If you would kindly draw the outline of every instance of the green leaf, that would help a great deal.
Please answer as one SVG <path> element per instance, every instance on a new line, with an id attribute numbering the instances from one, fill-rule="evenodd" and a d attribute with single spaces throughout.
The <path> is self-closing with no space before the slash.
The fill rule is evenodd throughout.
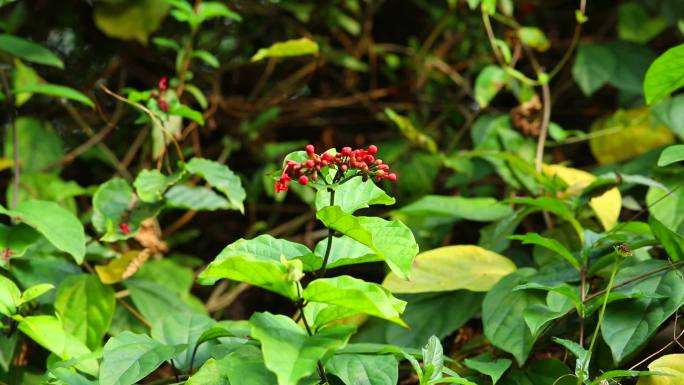
<path id="1" fill-rule="evenodd" d="M 616 378 L 624 378 L 645 377 L 657 375 L 658 372 L 643 371 L 629 370 L 611 370 L 603 373 L 595 378 L 589 385 L 598 385 L 605 384 L 609 380 Z M 641 379 L 640 381 L 636 384 L 641 384 Z M 684 379 L 684 376 L 681 378 Z"/>
<path id="2" fill-rule="evenodd" d="M 444 367 L 444 354 L 440 339 L 433 335 L 429 339 L 427 344 L 421 349 L 423 361 L 423 374 L 421 382 L 430 382 L 441 378 Z"/>
<path id="3" fill-rule="evenodd" d="M 272 291 L 294 300 L 298 299 L 296 282 L 289 279 L 289 270 L 287 266 L 277 261 L 259 259 L 253 255 L 246 253 L 243 255 L 233 255 L 227 258 L 209 265 L 199 276 L 199 282 L 205 284 L 210 284 L 216 280 L 224 278 L 246 283 Z"/>
<path id="4" fill-rule="evenodd" d="M 460 245 L 443 247 L 424 252 L 418 255 L 415 260 L 412 276 L 408 281 L 403 280 L 394 273 L 390 273 L 383 282 L 383 286 L 395 293 L 413 293 L 450 291 L 462 289 L 473 291 L 488 291 L 501 279 L 515 270 L 515 264 L 503 256 L 473 245 Z"/>
<path id="5" fill-rule="evenodd" d="M 575 61 L 572 68 L 572 74 L 575 81 L 585 95 L 590 96 L 608 82 L 611 78 L 617 65 L 617 60 L 611 49 L 604 45 L 587 43 L 582 43 L 578 45 Z"/>
<path id="6" fill-rule="evenodd" d="M 46 293 L 55 288 L 53 284 L 47 283 L 39 284 L 30 287 L 23 292 L 19 300 L 20 305 L 31 301 L 41 296 Z"/>
<path id="7" fill-rule="evenodd" d="M 529 277 L 535 274 L 535 270 L 528 268 L 522 268 L 500 280 L 486 295 L 483 303 L 482 318 L 485 335 L 493 345 L 512 354 L 520 366 L 525 363 L 537 336 L 532 334 L 527 326 L 523 315 L 526 308 L 533 305 L 544 303 L 545 294 L 535 291 L 513 291 L 513 289 Z"/>
<path id="8" fill-rule="evenodd" d="M 649 224 L 653 232 L 654 236 L 658 239 L 672 261 L 679 261 L 684 260 L 684 237 L 670 230 L 663 224 L 657 220 L 655 216 L 649 216 Z"/>
<path id="9" fill-rule="evenodd" d="M 572 376 L 572 373 L 564 363 L 557 359 L 548 358 L 535 361 L 525 368 L 511 368 L 503 380 L 508 384 L 523 385 L 576 385 L 577 379 Z"/>
<path id="10" fill-rule="evenodd" d="M 392 205 L 395 203 L 395 199 L 386 194 L 382 189 L 378 187 L 370 180 L 365 182 L 360 178 L 356 177 L 337 187 L 335 195 L 335 205 L 340 207 L 345 212 L 351 214 L 360 209 L 366 208 L 373 204 Z M 315 202 L 316 210 L 320 210 L 330 204 L 330 192 L 326 189 L 322 189 L 317 192 Z"/>
<path id="11" fill-rule="evenodd" d="M 565 315 L 571 310 L 578 307 L 573 298 L 568 297 L 562 290 L 549 290 L 546 296 L 546 304 L 535 304 L 530 306 L 524 310 L 523 315 L 526 324 L 533 335 L 537 335 L 541 331 L 553 320 L 557 319 Z"/>
<path id="12" fill-rule="evenodd" d="M 40 239 L 40 234 L 31 227 L 25 224 L 19 224 L 11 226 L 0 224 L 0 251 L 4 252 L 7 251 L 10 258 L 21 257 L 25 253 L 27 249 Z M 5 269 L 9 266 L 9 260 L 5 261 L 4 258 L 0 262 Z"/>
<path id="13" fill-rule="evenodd" d="M 21 162 L 22 172 L 27 173 L 36 172 L 62 159 L 64 155 L 64 146 L 60 137 L 55 131 L 51 124 L 35 118 L 27 117 L 18 117 L 15 122 L 17 130 L 20 134 L 18 138 L 19 157 Z M 12 143 L 11 130 L 5 130 L 4 143 L 4 158 L 13 159 L 14 155 L 13 147 Z"/>
<path id="14" fill-rule="evenodd" d="M 217 57 L 210 53 L 210 52 L 203 50 L 194 50 L 192 53 L 192 57 L 199 59 L 209 66 L 214 68 L 218 68 L 220 67 L 220 63 Z"/>
<path id="15" fill-rule="evenodd" d="M 497 359 L 490 353 L 484 353 L 474 357 L 466 359 L 463 361 L 466 366 L 478 372 L 488 376 L 491 378 L 493 384 L 496 384 L 506 371 L 511 365 L 512 361 L 508 359 Z"/>
<path id="16" fill-rule="evenodd" d="M 179 102 L 180 103 L 172 103 L 167 114 L 183 117 L 191 120 L 201 125 L 205 124 L 204 118 L 201 112 L 195 110 Z"/>
<path id="17" fill-rule="evenodd" d="M 566 204 L 562 201 L 554 198 L 546 197 L 533 198 L 527 197 L 523 197 L 519 198 L 514 198 L 510 200 L 514 203 L 532 207 L 536 210 L 541 210 L 550 212 L 565 220 L 571 224 L 581 239 L 584 237 L 584 232 L 582 226 L 575 218 L 574 214 Z"/>
<path id="18" fill-rule="evenodd" d="M 210 352 L 207 345 L 201 346 L 197 349 L 196 357 L 193 363 L 193 367 L 190 367 L 194 348 L 199 345 L 199 340 L 205 330 L 210 329 L 216 322 L 207 316 L 202 314 L 192 313 L 180 313 L 172 312 L 157 320 L 153 325 L 151 331 L 151 336 L 156 340 L 170 346 L 177 345 L 185 345 L 185 348 L 174 358 L 173 363 L 176 368 L 183 372 L 190 372 L 194 369 L 202 365 L 209 357 Z"/>
<path id="19" fill-rule="evenodd" d="M 20 301 L 21 295 L 21 291 L 13 281 L 8 278 L 4 276 L 0 275 L 0 314 L 2 314 L 9 317 L 15 314 Z"/>
<path id="20" fill-rule="evenodd" d="M 147 42 L 148 36 L 157 30 L 168 12 L 169 6 L 165 1 L 159 0 L 134 0 L 136 1 L 96 2 L 94 9 L 94 20 L 97 27 L 110 37 L 126 40 L 130 40 L 134 39 L 144 44 Z"/>
<path id="21" fill-rule="evenodd" d="M 252 62 L 258 61 L 267 58 L 278 58 L 298 56 L 309 55 L 318 55 L 319 47 L 317 43 L 307 38 L 294 39 L 276 43 L 267 48 L 260 48 L 257 52 L 251 59 Z"/>
<path id="22" fill-rule="evenodd" d="M 145 335 L 137 334 L 126 331 L 112 338 L 104 345 L 103 358 L 99 375 L 99 385 L 131 385 L 146 377 L 166 361 L 171 359 L 179 352 L 179 347 L 165 345 Z"/>
<path id="23" fill-rule="evenodd" d="M 388 290 L 377 284 L 371 283 L 346 275 L 333 278 L 320 278 L 310 282 L 302 293 L 302 297 L 307 301 L 325 303 L 340 306 L 345 308 L 391 321 L 405 326 L 400 317 L 407 303 L 394 297 Z"/>
<path id="24" fill-rule="evenodd" d="M 0 50 L 14 56 L 30 62 L 51 66 L 63 69 L 64 65 L 61 59 L 47 49 L 37 44 L 25 39 L 10 35 L 4 34 L 0 34 Z"/>
<path id="25" fill-rule="evenodd" d="M 273 384 L 277 383 L 276 377 L 265 367 L 261 352 L 255 346 L 243 346 L 232 352 L 219 360 L 209 359 L 198 372 L 189 379 L 186 385 L 227 385 L 231 384 L 250 385 L 258 385 Z"/>
<path id="26" fill-rule="evenodd" d="M 413 260 L 418 251 L 418 246 L 411 231 L 402 223 L 398 221 L 388 221 L 374 217 L 356 217 L 344 212 L 337 206 L 329 206 L 317 211 L 317 218 L 323 222 L 325 226 L 340 232 L 370 248 L 387 263 L 391 270 L 401 278 L 407 278 L 409 274 Z"/>
<path id="27" fill-rule="evenodd" d="M 22 86 L 40 83 L 42 79 L 34 69 L 24 64 L 22 61 L 17 58 L 14 61 L 13 88 L 21 88 Z M 31 98 L 32 94 L 28 93 L 15 93 L 15 106 L 21 106 Z"/>
<path id="28" fill-rule="evenodd" d="M 552 339 L 557 343 L 563 346 L 571 352 L 577 358 L 576 363 L 575 375 L 582 383 L 586 383 L 589 379 L 589 366 L 592 356 L 591 352 L 587 350 L 577 343 L 573 341 L 565 339 L 553 337 Z"/>
<path id="29" fill-rule="evenodd" d="M 83 274 L 68 277 L 60 283 L 56 296 L 54 307 L 62 320 L 65 331 L 71 334 L 77 338 L 92 350 L 99 348 L 102 344 L 102 340 L 112 321 L 116 303 L 113 289 L 101 283 L 97 276 L 89 274 Z"/>
<path id="30" fill-rule="evenodd" d="M 171 290 L 166 287 L 156 283 L 137 279 L 127 279 L 124 283 L 135 306 L 145 319 L 154 324 L 165 317 L 170 313 L 197 313 L 206 314 L 205 307 L 193 297 L 184 297 L 176 291 Z"/>
<path id="31" fill-rule="evenodd" d="M 554 239 L 544 237 L 536 233 L 532 232 L 524 235 L 514 235 L 507 237 L 510 239 L 520 240 L 524 244 L 535 244 L 550 250 L 561 256 L 572 265 L 578 269 L 580 268 L 580 263 L 576 257 L 562 244 L 558 241 Z"/>
<path id="32" fill-rule="evenodd" d="M 462 219 L 485 222 L 499 220 L 512 215 L 513 211 L 509 206 L 502 203 L 493 198 L 485 197 L 473 197 L 430 195 L 426 195 L 418 200 L 392 212 L 392 217 L 400 219 L 405 216 L 412 217 L 442 217 L 456 220 Z"/>
<path id="33" fill-rule="evenodd" d="M 517 29 L 518 36 L 523 43 L 524 44 L 538 51 L 543 52 L 549 49 L 551 44 L 546 36 L 543 31 L 538 28 L 534 27 L 529 27 L 525 26 Z"/>
<path id="34" fill-rule="evenodd" d="M 69 254 L 80 264 L 85 256 L 85 244 L 86 240 L 83 226 L 77 218 L 71 213 L 54 202 L 35 200 L 29 200 L 19 203 L 14 210 L 8 210 L 0 205 L 0 213 L 7 215 L 27 224 L 35 229 L 45 237 L 56 248 Z"/>
<path id="35" fill-rule="evenodd" d="M 396 385 L 398 381 L 398 363 L 396 358 L 392 355 L 373 355 L 351 354 L 337 354 L 327 362 L 325 367 L 327 372 L 340 378 L 345 385 Z"/>
<path id="36" fill-rule="evenodd" d="M 198 12 L 197 12 L 201 19 L 204 20 L 211 18 L 220 17 L 231 19 L 235 21 L 242 21 L 240 15 L 231 10 L 222 3 L 206 1 L 199 4 Z"/>
<path id="37" fill-rule="evenodd" d="M 141 201 L 151 203 L 162 200 L 165 192 L 168 188 L 180 180 L 181 175 L 177 174 L 169 176 L 164 175 L 159 171 L 155 169 L 145 169 L 138 174 L 133 184 L 136 190 L 136 193 Z"/>
<path id="38" fill-rule="evenodd" d="M 196 186 L 176 185 L 170 188 L 165 194 L 166 206 L 173 208 L 184 209 L 198 211 L 210 211 L 236 209 L 227 199 L 208 188 Z"/>
<path id="39" fill-rule="evenodd" d="M 673 178 L 662 181 L 670 191 L 663 191 L 662 189 L 654 187 L 649 188 L 646 195 L 646 205 L 649 207 L 650 215 L 655 217 L 669 229 L 677 233 L 684 233 L 684 188 L 677 188 L 681 183 L 680 178 Z"/>
<path id="40" fill-rule="evenodd" d="M 684 141 L 684 94 L 677 94 L 677 95 L 664 99 L 651 106 L 651 110 L 654 117 L 669 128 L 673 132 L 678 136 L 680 140 Z"/>
<path id="41" fill-rule="evenodd" d="M 166 48 L 171 49 L 175 51 L 179 51 L 182 47 L 174 40 L 169 38 L 159 37 L 156 37 L 152 38 L 153 45 L 154 44 L 161 48 Z"/>
<path id="42" fill-rule="evenodd" d="M 332 351 L 345 346 L 355 327 L 346 325 L 330 327 L 323 330 L 314 335 L 310 336 L 290 318 L 282 315 L 275 315 L 268 313 L 256 313 L 249 319 L 252 326 L 252 336 L 261 342 L 265 366 L 276 375 L 278 380 L 278 385 L 296 385 L 300 379 L 314 373 L 318 361 Z"/>
<path id="43" fill-rule="evenodd" d="M 18 94 L 25 93 L 42 94 L 59 98 L 63 98 L 79 102 L 91 108 L 95 108 L 94 104 L 87 96 L 76 90 L 67 86 L 45 83 L 38 83 L 36 84 L 31 84 L 23 85 L 22 87 L 14 89 L 13 92 Z"/>
<path id="44" fill-rule="evenodd" d="M 618 35 L 621 40 L 634 42 L 644 44 L 653 39 L 668 27 L 668 21 L 664 17 L 650 18 L 645 8 L 635 1 L 622 3 L 618 8 Z"/>
<path id="45" fill-rule="evenodd" d="M 684 282 L 681 278 L 681 272 L 674 270 L 666 270 L 659 274 L 648 276 L 626 286 L 622 284 L 651 271 L 668 266 L 668 262 L 656 260 L 647 260 L 620 270 L 615 277 L 615 286 L 622 286 L 615 289 L 615 293 L 636 293 L 662 296 L 662 298 L 643 298 L 618 301 L 607 305 L 601 330 L 601 334 L 605 342 L 610 348 L 614 362 L 618 365 L 626 360 L 643 346 L 666 320 L 684 304 Z"/>
<path id="46" fill-rule="evenodd" d="M 489 65 L 482 70 L 477 76 L 474 87 L 475 98 L 481 108 L 488 106 L 491 101 L 503 87 L 509 85 L 510 79 L 503 69 L 494 65 Z"/>
<path id="47" fill-rule="evenodd" d="M 684 161 L 684 145 L 673 145 L 665 148 L 660 155 L 657 164 L 660 168 L 671 164 L 676 162 L 680 162 Z"/>
<path id="48" fill-rule="evenodd" d="M 189 173 L 199 175 L 204 179 L 212 186 L 224 194 L 228 199 L 232 206 L 244 212 L 243 202 L 246 197 L 246 193 L 242 186 L 240 178 L 226 166 L 222 164 L 206 159 L 200 158 L 192 158 L 184 167 Z"/>
<path id="49" fill-rule="evenodd" d="M 186 385 L 203 385 L 207 384 L 218 385 L 231 385 L 224 366 L 231 364 L 225 357 L 218 361 L 213 358 L 208 359 L 196 373 L 191 376 L 185 384 Z"/>
<path id="50" fill-rule="evenodd" d="M 119 240 L 124 240 L 134 236 L 138 231 L 142 222 L 146 219 L 156 216 L 161 208 L 160 205 L 147 203 L 138 201 L 134 194 L 132 189 L 128 182 L 120 178 L 113 178 L 99 186 L 93 197 L 93 215 L 91 220 L 95 229 L 102 234 L 101 240 L 108 242 L 113 242 Z M 124 232 L 119 225 L 125 224 L 128 225 L 128 232 Z"/>
<path id="51" fill-rule="evenodd" d="M 383 261 L 383 259 L 374 251 L 360 242 L 346 236 L 340 237 L 333 237 L 328 261 L 327 268 L 333 268 L 343 266 L 363 263 Z M 322 264 L 322 258 L 325 254 L 328 240 L 325 238 L 317 243 L 314 252 L 316 256 L 309 264 L 312 271 L 320 268 Z M 305 265 L 307 265 L 308 259 L 304 259 Z"/>
<path id="52" fill-rule="evenodd" d="M 684 44 L 671 48 L 657 58 L 649 67 L 644 80 L 643 87 L 646 103 L 650 105 L 684 86 Z"/>

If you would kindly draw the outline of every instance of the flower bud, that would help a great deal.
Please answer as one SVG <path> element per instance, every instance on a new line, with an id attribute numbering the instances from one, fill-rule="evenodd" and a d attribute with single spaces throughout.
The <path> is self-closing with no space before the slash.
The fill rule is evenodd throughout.
<path id="1" fill-rule="evenodd" d="M 298 182 L 300 183 L 298 184 L 304 185 L 308 184 L 309 180 L 307 176 L 303 175 L 301 177 L 300 175 Z"/>
<path id="2" fill-rule="evenodd" d="M 378 150 L 377 146 L 373 145 L 370 145 L 368 148 L 368 153 L 372 155 L 376 154 Z"/>

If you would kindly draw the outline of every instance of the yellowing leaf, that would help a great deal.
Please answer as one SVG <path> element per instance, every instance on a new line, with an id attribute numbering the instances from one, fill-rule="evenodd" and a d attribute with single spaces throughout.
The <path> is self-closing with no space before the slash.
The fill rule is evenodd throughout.
<path id="1" fill-rule="evenodd" d="M 260 48 L 257 52 L 251 59 L 253 62 L 261 60 L 265 58 L 276 58 L 297 56 L 310 55 L 317 55 L 319 51 L 319 47 L 317 43 L 307 38 L 299 38 L 301 39 L 289 40 L 276 43 L 267 48 Z"/>
<path id="2" fill-rule="evenodd" d="M 114 284 L 132 276 L 144 263 L 150 257 L 150 252 L 147 250 L 132 250 L 123 254 L 106 265 L 95 266 L 95 270 L 103 284 Z"/>
<path id="3" fill-rule="evenodd" d="M 0 171 L 2 171 L 10 168 L 13 167 L 14 163 L 12 159 L 2 158 L 0 158 Z"/>
<path id="4" fill-rule="evenodd" d="M 628 110 L 620 110 L 611 116 L 600 118 L 593 123 L 591 131 L 594 136 L 589 143 L 593 156 L 602 164 L 608 164 L 628 160 L 656 148 L 673 143 L 675 138 L 671 130 L 656 120 L 647 107 Z"/>
<path id="5" fill-rule="evenodd" d="M 617 222 L 620 213 L 621 205 L 621 192 L 616 188 L 612 188 L 601 195 L 591 199 L 589 203 L 601 225 L 607 230 L 613 228 Z M 566 192 L 571 195 L 579 195 L 583 190 L 597 178 L 595 176 L 585 171 L 558 165 L 543 165 L 543 172 L 548 176 L 556 176 L 569 185 Z"/>
<path id="6" fill-rule="evenodd" d="M 658 375 L 645 377 L 641 377 L 636 385 L 680 385 L 684 384 L 684 354 L 670 354 L 661 357 L 651 362 L 648 366 L 649 370 L 651 371 L 663 373 L 665 375 Z"/>
<path id="7" fill-rule="evenodd" d="M 169 8 L 169 4 L 162 0 L 127 0 L 129 1 L 106 2 L 97 2 L 95 6 L 94 15 L 95 25 L 108 36 L 125 40 L 130 40 L 135 39 L 141 43 L 145 44 L 149 35 L 158 29 L 166 14 Z"/>
<path id="8" fill-rule="evenodd" d="M 504 256 L 474 245 L 459 245 L 438 248 L 417 255 L 414 261 L 411 277 L 407 282 L 391 272 L 385 279 L 382 285 L 394 293 L 413 293 L 451 291 L 462 289 L 473 291 L 487 291 L 502 278 L 516 270 L 515 264 Z"/>

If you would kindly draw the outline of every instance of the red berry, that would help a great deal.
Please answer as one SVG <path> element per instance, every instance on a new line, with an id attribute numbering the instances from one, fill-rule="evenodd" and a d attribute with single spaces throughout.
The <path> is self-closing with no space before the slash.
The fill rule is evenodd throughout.
<path id="1" fill-rule="evenodd" d="M 347 156 L 351 154 L 352 153 L 352 149 L 349 147 L 343 147 L 341 151 L 341 154 Z"/>
<path id="2" fill-rule="evenodd" d="M 301 177 L 300 175 L 299 181 L 298 179 L 299 184 L 304 185 L 308 184 L 309 180 L 307 176 L 303 175 Z"/>
<path id="3" fill-rule="evenodd" d="M 314 167 L 315 163 L 313 160 L 308 160 L 303 163 L 303 166 L 309 169 L 312 169 Z"/>
<path id="4" fill-rule="evenodd" d="M 128 223 L 120 223 L 119 226 L 119 230 L 124 234 L 129 234 L 130 232 L 130 227 Z"/>
<path id="5" fill-rule="evenodd" d="M 376 154 L 378 150 L 377 146 L 373 145 L 370 145 L 368 148 L 368 153 L 372 155 Z"/>
<path id="6" fill-rule="evenodd" d="M 387 174 L 386 179 L 387 179 L 393 182 L 397 180 L 397 175 L 394 173 L 389 173 L 391 174 Z"/>
<path id="7" fill-rule="evenodd" d="M 158 100 L 158 105 L 161 110 L 165 112 L 168 112 L 169 110 L 169 105 L 167 101 L 166 103 L 166 100 L 160 97 Z"/>
<path id="8" fill-rule="evenodd" d="M 314 154 L 315 148 L 312 144 L 308 144 L 307 146 L 306 144 L 305 150 L 308 155 L 311 156 Z"/>
<path id="9" fill-rule="evenodd" d="M 167 77 L 163 77 L 159 79 L 158 83 L 158 87 L 160 91 L 166 91 L 168 87 L 168 79 Z"/>

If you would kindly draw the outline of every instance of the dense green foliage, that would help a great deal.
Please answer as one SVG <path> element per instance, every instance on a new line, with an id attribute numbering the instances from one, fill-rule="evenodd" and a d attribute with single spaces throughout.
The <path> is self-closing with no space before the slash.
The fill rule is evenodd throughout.
<path id="1" fill-rule="evenodd" d="M 492 384 L 515 385 L 616 384 L 671 385 L 684 384 L 684 322 L 684 144 L 684 11 L 682 0 L 597 2 L 578 1 L 446 0 L 224 1 L 185 0 L 0 0 L 0 94 L 3 134 L 0 168 L 5 195 L 0 226 L 0 384 L 130 385 L 137 384 L 299 385 Z"/>

